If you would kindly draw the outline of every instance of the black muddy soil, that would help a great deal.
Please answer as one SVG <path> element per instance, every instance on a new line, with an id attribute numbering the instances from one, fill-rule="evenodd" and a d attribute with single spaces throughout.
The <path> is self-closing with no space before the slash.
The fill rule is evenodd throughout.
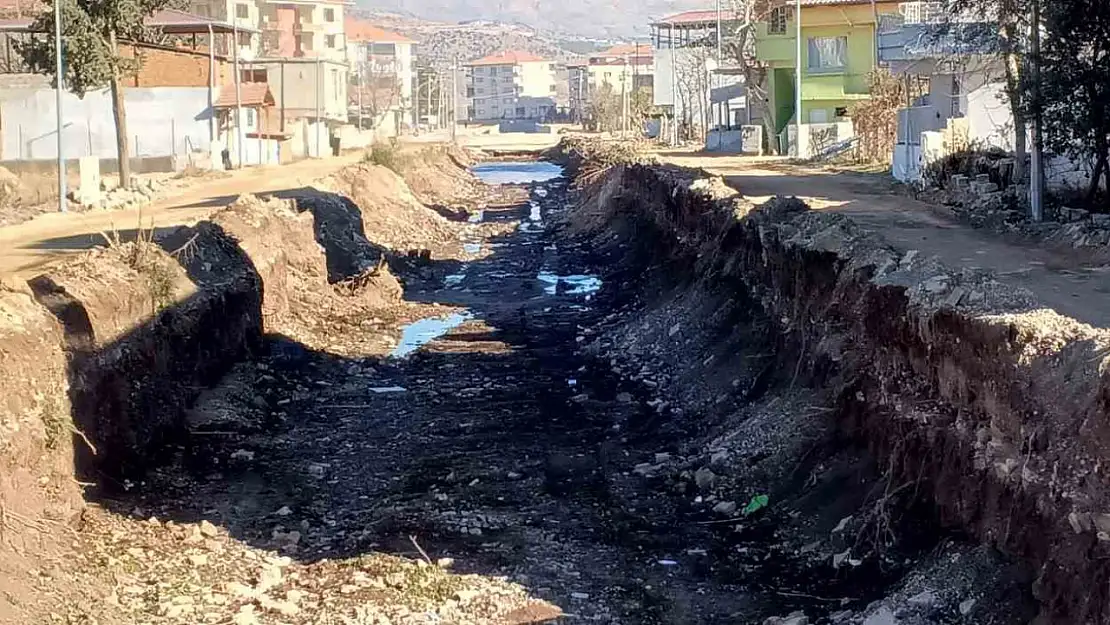
<path id="1" fill-rule="evenodd" d="M 470 244 L 483 257 L 470 263 L 437 262 L 404 279 L 406 300 L 450 307 L 404 334 L 396 358 L 353 359 L 309 351 L 291 341 L 271 336 L 270 358 L 241 367 L 235 375 L 264 419 L 249 426 L 195 432 L 178 462 L 155 472 L 128 495 L 112 497 L 108 506 L 125 514 L 187 522 L 207 520 L 240 542 L 284 553 L 299 563 L 317 563 L 380 552 L 433 560 L 452 558 L 454 571 L 504 576 L 563 609 L 568 622 L 689 624 L 754 623 L 795 613 L 791 622 L 941 623 L 1014 621 L 1017 606 L 988 619 L 968 620 L 975 600 L 911 585 L 914 576 L 998 583 L 998 557 L 974 548 L 937 526 L 927 503 L 915 499 L 913 486 L 887 484 L 862 450 L 833 432 L 820 432 L 799 464 L 785 468 L 773 498 L 747 487 L 730 499 L 713 487 L 723 464 L 704 446 L 777 384 L 787 391 L 779 405 L 820 412 L 822 398 L 804 393 L 796 371 L 772 375 L 763 360 L 751 380 L 737 374 L 736 395 L 712 403 L 730 405 L 732 418 L 658 397 L 674 381 L 623 375 L 605 337 L 649 308 L 693 297 L 720 323 L 752 323 L 752 316 L 727 293 L 672 274 L 667 282 L 639 275 L 652 261 L 641 255 L 622 265 L 605 266 L 621 249 L 599 250 L 550 226 L 569 203 L 566 181 L 553 180 L 529 186 L 529 201 L 484 211 L 485 221 L 522 221 L 512 235 Z M 899 591 L 911 612 L 876 608 L 874 602 Z M 828 559 L 816 534 L 837 536 L 843 551 Z M 659 354 L 676 362 L 711 354 Z M 861 509 L 876 517 L 858 525 Z"/>

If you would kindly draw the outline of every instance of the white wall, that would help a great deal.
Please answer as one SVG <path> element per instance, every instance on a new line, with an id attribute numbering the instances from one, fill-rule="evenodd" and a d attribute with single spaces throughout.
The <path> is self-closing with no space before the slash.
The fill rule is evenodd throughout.
<path id="1" fill-rule="evenodd" d="M 1002 83 L 989 83 L 969 92 L 966 99 L 966 115 L 969 127 L 969 137 L 972 141 L 1007 150 L 1014 150 L 1014 120 Z"/>
<path id="2" fill-rule="evenodd" d="M 134 157 L 161 156 L 186 153 L 187 147 L 199 151 L 207 151 L 210 146 L 208 88 L 127 88 L 125 98 L 129 143 Z M 2 130 L 0 160 L 37 160 L 57 158 L 55 90 L 50 89 L 14 89 L 0 91 L 0 126 Z M 68 92 L 63 94 L 63 138 L 66 157 L 96 156 L 100 158 L 117 158 L 116 134 L 109 91 L 88 92 L 83 100 Z"/>

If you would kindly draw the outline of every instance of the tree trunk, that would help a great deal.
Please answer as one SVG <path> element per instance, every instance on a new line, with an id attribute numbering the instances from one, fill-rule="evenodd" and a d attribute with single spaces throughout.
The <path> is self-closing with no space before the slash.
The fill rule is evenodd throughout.
<path id="1" fill-rule="evenodd" d="M 1096 140 L 1097 162 L 1092 172 L 1087 194 L 1087 199 L 1088 207 L 1092 207 L 1097 197 L 1101 182 L 1104 177 L 1107 179 L 1108 190 L 1110 190 L 1110 163 L 1108 163 L 1108 147 L 1106 139 Z"/>
<path id="2" fill-rule="evenodd" d="M 120 187 L 126 189 L 130 188 L 131 181 L 129 145 L 128 140 L 124 94 L 122 80 L 117 71 L 112 77 L 110 85 L 116 133 L 117 152 Z M 109 38 L 114 54 L 116 49 L 116 39 L 114 31 Z"/>
<path id="3" fill-rule="evenodd" d="M 1010 49 L 1006 54 L 1004 59 L 1007 96 L 1014 122 L 1015 141 L 1014 148 L 1015 163 L 1013 173 L 1014 184 L 1023 184 L 1028 182 L 1026 162 L 1027 144 L 1027 128 L 1023 106 L 1021 57 L 1013 50 L 1016 45 L 1016 28 L 1012 23 L 1003 27 L 1003 39 L 1008 42 Z"/>

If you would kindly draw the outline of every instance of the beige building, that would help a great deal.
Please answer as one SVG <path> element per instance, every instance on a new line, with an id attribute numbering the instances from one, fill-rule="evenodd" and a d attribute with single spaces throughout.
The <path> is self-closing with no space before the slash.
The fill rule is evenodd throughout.
<path id="1" fill-rule="evenodd" d="M 556 68 L 553 62 L 525 52 L 508 51 L 492 55 L 466 64 L 466 77 L 468 110 L 467 117 L 472 121 L 525 120 L 547 121 L 557 113 L 556 97 L 558 90 L 556 82 Z"/>
<path id="2" fill-rule="evenodd" d="M 654 59 L 651 46 L 647 44 L 623 44 L 592 55 L 584 61 L 569 65 L 569 84 L 572 114 L 579 117 L 585 112 L 593 95 L 606 88 L 613 94 L 618 95 L 644 90 L 649 92 L 653 89 L 654 73 Z"/>
<path id="3" fill-rule="evenodd" d="M 415 41 L 402 35 L 384 30 L 364 21 L 348 17 L 345 23 L 347 42 L 347 61 L 351 69 L 349 99 L 356 119 L 361 117 L 364 127 L 388 129 L 399 135 L 403 126 L 416 124 L 413 91 L 416 80 L 414 66 Z"/>

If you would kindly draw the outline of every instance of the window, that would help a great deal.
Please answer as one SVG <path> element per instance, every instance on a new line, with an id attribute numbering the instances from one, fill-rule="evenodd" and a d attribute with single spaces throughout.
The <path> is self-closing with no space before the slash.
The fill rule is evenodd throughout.
<path id="1" fill-rule="evenodd" d="M 236 34 L 239 47 L 251 47 L 251 34 L 246 32 L 240 32 Z"/>
<path id="2" fill-rule="evenodd" d="M 241 81 L 247 83 L 258 83 L 267 82 L 267 69 L 245 69 L 241 71 Z"/>
<path id="3" fill-rule="evenodd" d="M 485 95 L 486 91 L 484 88 L 478 88 L 476 91 L 479 96 L 481 96 Z"/>
<path id="4" fill-rule="evenodd" d="M 333 8 L 324 8 L 324 18 L 326 22 L 335 22 L 335 12 Z"/>
<path id="5" fill-rule="evenodd" d="M 772 10 L 769 18 L 768 29 L 768 34 L 785 34 L 787 30 L 788 14 L 786 7 L 777 7 Z"/>
<path id="6" fill-rule="evenodd" d="M 474 79 L 474 83 L 477 84 L 484 84 L 485 80 L 484 78 L 480 77 L 475 77 Z"/>
<path id="7" fill-rule="evenodd" d="M 551 85 L 550 86 L 549 90 L 551 93 L 555 93 L 557 90 L 557 86 L 553 84 Z"/>
<path id="8" fill-rule="evenodd" d="M 524 117 L 525 115 L 525 108 L 523 107 L 517 107 L 515 113 L 517 117 Z"/>
<path id="9" fill-rule="evenodd" d="M 468 87 L 466 96 L 469 98 L 473 98 L 475 94 L 475 92 L 474 88 L 469 88 Z"/>
<path id="10" fill-rule="evenodd" d="M 249 18 L 249 5 L 244 3 L 237 3 L 235 8 L 235 12 L 236 18 Z"/>
<path id="11" fill-rule="evenodd" d="M 245 126 L 248 128 L 253 128 L 255 125 L 255 110 L 250 108 L 245 109 L 246 115 L 246 119 Z"/>
<path id="12" fill-rule="evenodd" d="M 843 118 L 844 117 L 848 117 L 848 107 L 837 107 L 835 110 L 835 116 Z"/>
<path id="13" fill-rule="evenodd" d="M 846 64 L 847 52 L 847 36 L 838 37 L 822 37 L 808 38 L 808 60 L 807 65 L 809 73 L 835 73 L 843 70 Z"/>
<path id="14" fill-rule="evenodd" d="M 335 48 L 336 40 L 336 35 L 325 35 L 325 46 L 329 48 Z"/>

